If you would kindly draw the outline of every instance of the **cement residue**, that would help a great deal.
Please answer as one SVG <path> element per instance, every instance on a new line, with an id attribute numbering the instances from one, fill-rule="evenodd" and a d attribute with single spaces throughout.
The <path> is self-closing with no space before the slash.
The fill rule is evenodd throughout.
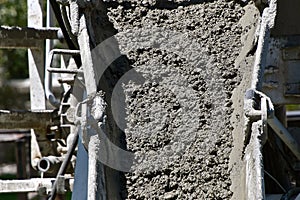
<path id="1" fill-rule="evenodd" d="M 126 139 L 128 149 L 134 152 L 136 156 L 147 155 L 141 159 L 140 168 L 126 175 L 126 191 L 123 198 L 132 199 L 227 199 L 232 198 L 229 159 L 233 144 L 231 117 L 233 111 L 232 98 L 232 92 L 240 82 L 246 67 L 252 68 L 248 65 L 236 65 L 235 61 L 240 53 L 242 44 L 240 38 L 243 30 L 239 22 L 244 13 L 243 6 L 233 1 L 223 1 L 193 1 L 188 4 L 180 3 L 172 7 L 165 3 L 146 5 L 136 3 L 120 2 L 116 4 L 108 3 L 109 15 L 110 20 L 119 33 L 119 41 L 122 51 L 128 58 L 133 69 L 145 78 L 144 82 L 139 83 L 132 81 L 123 85 L 126 93 L 127 117 Z M 131 42 L 124 43 L 124 37 L 132 38 Z M 175 37 L 174 32 L 180 36 L 176 39 L 172 39 Z M 138 38 L 129 34 L 140 34 Z M 171 38 L 168 42 L 161 38 Z M 144 44 L 139 46 L 139 41 Z M 159 4 L 159 8 L 154 7 Z M 152 30 L 161 30 L 157 32 Z"/>
<path id="2" fill-rule="evenodd" d="M 232 133 L 233 135 L 233 142 L 234 146 L 230 158 L 230 167 L 232 168 L 231 177 L 232 182 L 231 189 L 234 195 L 233 195 L 232 199 L 245 199 L 245 188 L 246 190 L 245 182 L 246 184 L 245 175 L 245 164 L 242 157 L 244 152 L 245 146 L 245 127 L 247 120 L 244 116 L 244 96 L 247 89 L 251 87 L 251 83 L 252 73 L 254 62 L 254 55 L 251 55 L 254 53 L 258 35 L 256 34 L 260 15 L 257 9 L 254 5 L 250 5 L 245 7 L 245 13 L 239 22 L 243 28 L 243 33 L 241 36 L 241 40 L 243 44 L 243 47 L 236 61 L 236 66 L 238 66 L 242 75 L 242 79 L 238 87 L 234 90 L 232 98 L 233 102 L 234 111 L 231 118 L 231 122 L 233 125 L 234 129 Z"/>

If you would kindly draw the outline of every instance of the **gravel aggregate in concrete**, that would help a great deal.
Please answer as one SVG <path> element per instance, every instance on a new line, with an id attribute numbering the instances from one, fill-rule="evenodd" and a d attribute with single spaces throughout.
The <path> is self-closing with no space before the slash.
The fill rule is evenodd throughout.
<path id="1" fill-rule="evenodd" d="M 109 19 L 118 31 L 117 36 L 122 53 L 126 55 L 134 71 L 145 79 L 141 82 L 133 80 L 123 85 L 126 95 L 127 126 L 125 131 L 128 150 L 133 152 L 141 162 L 133 166 L 133 171 L 125 174 L 126 178 L 126 190 L 123 198 L 130 199 L 229 199 L 232 195 L 229 162 L 229 158 L 233 144 L 232 132 L 233 128 L 229 120 L 233 111 L 232 104 L 232 92 L 241 81 L 241 72 L 235 61 L 240 52 L 242 45 L 241 40 L 242 28 L 238 22 L 244 13 L 243 4 L 236 1 L 221 0 L 217 1 L 151 0 L 114 1 L 106 1 Z"/>

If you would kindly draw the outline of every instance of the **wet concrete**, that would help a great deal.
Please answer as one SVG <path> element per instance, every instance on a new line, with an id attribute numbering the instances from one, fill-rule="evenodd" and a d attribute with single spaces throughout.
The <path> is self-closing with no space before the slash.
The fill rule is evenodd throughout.
<path id="1" fill-rule="evenodd" d="M 242 114 L 241 96 L 247 85 L 242 79 L 249 79 L 249 68 L 253 62 L 251 52 L 256 47 L 249 45 L 241 56 L 242 46 L 250 42 L 255 43 L 253 36 L 255 23 L 244 27 L 245 22 L 239 22 L 245 12 L 245 5 L 236 1 L 135 1 L 107 1 L 109 19 L 113 24 L 118 33 L 116 37 L 119 42 L 121 51 L 128 59 L 134 75 L 129 75 L 129 81 L 119 82 L 125 91 L 126 123 L 124 128 L 128 150 L 134 153 L 138 161 L 132 168 L 131 172 L 125 173 L 126 180 L 122 198 L 128 199 L 232 199 L 235 186 L 231 180 L 237 181 L 238 175 L 231 175 L 239 170 L 240 153 L 233 154 L 234 139 L 243 143 L 242 134 L 233 136 L 233 131 L 239 125 Z M 233 90 L 242 83 L 242 87 L 237 95 L 233 96 Z M 230 155 L 234 155 L 235 159 L 229 165 Z M 252 36 L 245 38 L 250 29 Z M 240 152 L 241 148 L 237 148 L 236 151 Z"/>

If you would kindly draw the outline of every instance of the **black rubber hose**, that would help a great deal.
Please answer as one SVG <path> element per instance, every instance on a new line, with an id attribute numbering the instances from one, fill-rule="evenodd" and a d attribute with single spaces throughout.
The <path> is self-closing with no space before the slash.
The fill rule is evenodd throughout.
<path id="1" fill-rule="evenodd" d="M 61 14 L 60 8 L 56 0 L 50 0 L 50 3 L 53 10 L 58 23 L 61 29 L 64 36 L 66 42 L 69 48 L 69 49 L 74 50 L 78 50 L 78 44 L 74 44 L 72 40 L 71 40 L 66 28 L 62 17 Z M 80 67 L 82 63 L 81 64 L 81 59 L 79 55 L 73 55 L 73 57 L 78 68 Z"/>
<path id="2" fill-rule="evenodd" d="M 78 141 L 79 131 L 77 131 L 79 130 L 75 131 L 73 140 L 71 145 L 68 150 L 64 160 L 60 167 L 59 172 L 58 170 L 57 176 L 54 183 L 52 187 L 52 190 L 48 199 L 49 200 L 54 200 L 56 195 L 57 185 L 57 180 L 59 176 L 64 175 L 68 165 L 72 157 L 74 151 L 77 145 Z"/>

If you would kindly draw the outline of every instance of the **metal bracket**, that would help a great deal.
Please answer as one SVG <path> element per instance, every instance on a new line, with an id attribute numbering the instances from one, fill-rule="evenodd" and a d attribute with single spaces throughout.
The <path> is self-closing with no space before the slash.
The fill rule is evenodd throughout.
<path id="1" fill-rule="evenodd" d="M 99 93 L 87 97 L 87 99 L 77 105 L 77 107 L 75 111 L 75 120 L 74 120 L 76 125 L 81 127 L 82 133 L 82 142 L 87 148 L 90 140 L 90 137 L 97 134 L 90 125 L 96 123 L 98 127 L 99 126 L 105 121 L 105 114 L 106 104 L 103 99 L 103 94 Z"/>
<path id="2" fill-rule="evenodd" d="M 274 108 L 274 107 L 270 98 L 263 93 L 253 89 L 249 89 L 251 90 L 247 90 L 246 94 L 245 103 L 245 110 L 246 116 L 247 116 L 253 119 L 262 119 L 264 126 L 264 134 L 267 134 L 266 129 L 266 124 L 268 124 L 274 131 L 277 135 L 291 151 L 296 157 L 299 161 L 300 159 L 300 145 L 292 135 L 278 119 L 275 115 Z"/>
<path id="3" fill-rule="evenodd" d="M 45 85 L 45 92 L 47 100 L 55 107 L 59 107 L 60 105 L 60 100 L 59 102 L 53 93 L 51 87 L 52 89 L 52 82 L 51 84 L 52 79 L 51 72 L 58 73 L 67 73 L 76 74 L 81 72 L 81 70 L 73 69 L 68 69 L 54 68 L 50 67 L 52 66 L 53 58 L 55 54 L 74 55 L 80 55 L 80 51 L 79 50 L 59 49 L 54 49 L 49 52 L 49 58 L 47 59 L 45 77 L 45 81 L 44 79 Z"/>

